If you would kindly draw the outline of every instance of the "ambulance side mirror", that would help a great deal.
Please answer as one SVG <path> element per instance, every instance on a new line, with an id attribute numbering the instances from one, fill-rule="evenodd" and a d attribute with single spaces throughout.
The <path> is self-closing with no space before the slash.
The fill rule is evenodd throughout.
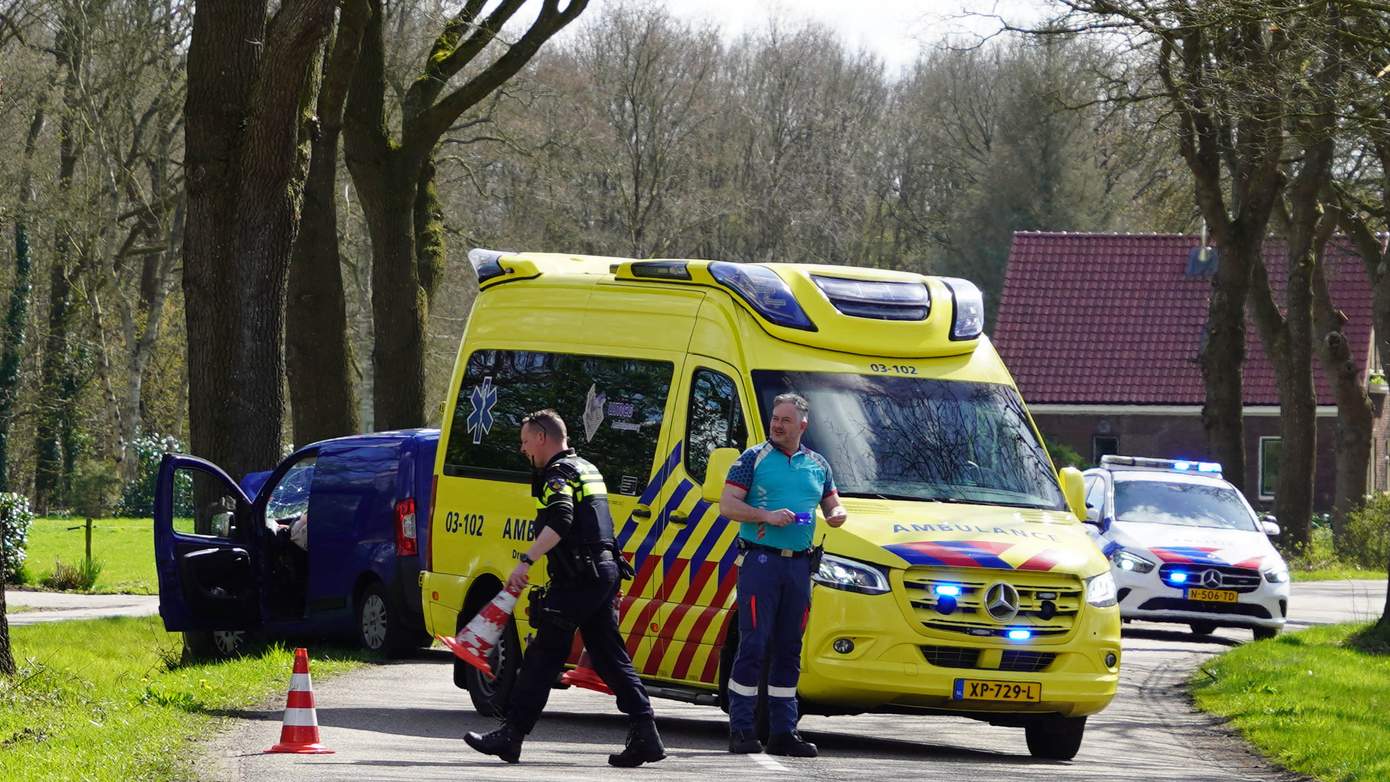
<path id="1" fill-rule="evenodd" d="M 1068 506 L 1077 519 L 1084 522 L 1087 518 L 1084 478 L 1081 472 L 1073 467 L 1064 467 L 1059 472 L 1060 485 Z"/>
<path id="2" fill-rule="evenodd" d="M 739 450 L 732 448 L 717 448 L 711 452 L 708 460 L 705 478 L 702 488 L 702 497 L 707 502 L 718 505 L 729 470 L 740 454 Z"/>

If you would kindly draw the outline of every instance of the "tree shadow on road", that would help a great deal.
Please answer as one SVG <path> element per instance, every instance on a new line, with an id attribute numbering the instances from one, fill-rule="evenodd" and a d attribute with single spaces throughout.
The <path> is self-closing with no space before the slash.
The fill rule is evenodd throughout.
<path id="1" fill-rule="evenodd" d="M 1217 645 L 1231 647 L 1240 646 L 1243 642 L 1239 640 L 1218 635 L 1198 635 L 1193 633 L 1174 630 L 1141 629 L 1125 626 L 1122 630 L 1122 638 L 1127 639 L 1135 639 Z M 1126 649 L 1126 651 L 1143 651 L 1140 649 Z M 1168 648 L 1155 651 L 1174 651 Z"/>

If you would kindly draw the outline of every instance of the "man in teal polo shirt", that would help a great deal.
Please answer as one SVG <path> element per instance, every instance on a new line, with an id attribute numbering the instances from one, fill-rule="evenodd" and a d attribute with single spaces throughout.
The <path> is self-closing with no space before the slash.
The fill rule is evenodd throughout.
<path id="1" fill-rule="evenodd" d="M 830 466 L 824 457 L 800 444 L 808 423 L 809 404 L 797 394 L 784 394 L 774 398 L 767 442 L 746 450 L 730 468 L 720 503 L 720 514 L 741 523 L 738 544 L 742 550 L 738 580 L 739 646 L 728 684 L 731 753 L 755 753 L 764 749 L 756 734 L 754 719 L 763 655 L 770 649 L 768 678 L 769 754 L 815 758 L 818 749 L 798 735 L 796 694 L 803 632 L 809 609 L 811 582 L 810 564 L 816 505 L 820 505 L 828 525 L 838 528 L 847 518 L 838 497 Z"/>

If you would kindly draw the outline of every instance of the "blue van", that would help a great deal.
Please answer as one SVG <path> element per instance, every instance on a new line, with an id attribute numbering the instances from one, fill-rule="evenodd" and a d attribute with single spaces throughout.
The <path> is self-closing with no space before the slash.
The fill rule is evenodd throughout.
<path id="1" fill-rule="evenodd" d="M 297 450 L 269 472 L 247 475 L 239 484 L 214 464 L 190 455 L 165 454 L 157 477 L 153 528 L 161 614 L 167 631 L 182 631 L 188 652 L 204 657 L 236 654 L 252 638 L 353 638 L 368 650 L 394 656 L 432 642 L 423 625 L 419 573 L 427 541 L 429 512 L 438 429 L 416 429 L 351 436 L 319 442 Z"/>

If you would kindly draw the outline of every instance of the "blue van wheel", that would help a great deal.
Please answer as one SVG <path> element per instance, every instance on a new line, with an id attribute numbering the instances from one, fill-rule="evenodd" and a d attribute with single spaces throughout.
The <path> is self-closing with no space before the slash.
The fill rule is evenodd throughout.
<path id="1" fill-rule="evenodd" d="M 383 585 L 378 581 L 371 581 L 364 586 L 357 602 L 358 633 L 359 641 L 367 651 L 389 656 L 400 655 L 409 649 L 413 634 L 404 625 L 400 612 L 396 610 Z"/>

